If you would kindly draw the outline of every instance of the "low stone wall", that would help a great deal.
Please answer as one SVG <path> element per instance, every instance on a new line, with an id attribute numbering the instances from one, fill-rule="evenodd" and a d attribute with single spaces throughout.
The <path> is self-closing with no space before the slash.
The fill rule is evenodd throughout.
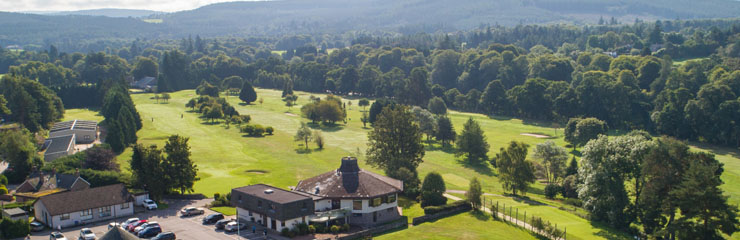
<path id="1" fill-rule="evenodd" d="M 414 225 L 418 225 L 425 222 L 435 220 L 463 212 L 470 211 L 472 208 L 470 204 L 464 204 L 459 207 L 449 210 L 430 215 L 426 215 L 419 217 L 413 218 L 412 220 L 412 224 Z"/>

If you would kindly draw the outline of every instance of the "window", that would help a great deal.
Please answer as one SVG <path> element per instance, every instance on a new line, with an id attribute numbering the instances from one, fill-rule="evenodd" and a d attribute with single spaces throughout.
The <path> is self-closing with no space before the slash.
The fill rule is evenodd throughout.
<path id="1" fill-rule="evenodd" d="M 61 215 L 61 220 L 66 220 L 70 219 L 70 215 L 67 213 Z"/>
<path id="2" fill-rule="evenodd" d="M 281 221 L 281 227 L 285 227 L 285 222 L 283 221 Z"/>
<path id="3" fill-rule="evenodd" d="M 353 213 L 353 217 L 362 217 L 362 213 Z"/>
<path id="4" fill-rule="evenodd" d="M 242 203 L 242 197 L 240 194 L 238 197 L 238 202 L 241 203 Z"/>
<path id="5" fill-rule="evenodd" d="M 260 200 L 258 200 L 257 205 L 258 208 L 261 208 L 262 206 L 262 201 Z"/>
<path id="6" fill-rule="evenodd" d="M 126 203 L 121 204 L 121 209 L 126 209 L 130 207 L 130 202 L 126 202 Z"/>
<path id="7" fill-rule="evenodd" d="M 389 196 L 388 194 L 387 203 L 392 203 L 396 202 L 396 194 L 390 194 Z"/>
<path id="8" fill-rule="evenodd" d="M 111 216 L 111 207 L 109 206 L 105 206 L 107 207 L 103 207 L 99 208 L 99 216 L 102 217 L 106 217 Z"/>
<path id="9" fill-rule="evenodd" d="M 374 207 L 378 206 L 382 204 L 382 200 L 379 196 L 378 198 L 374 198 L 370 201 L 373 201 L 371 202 L 371 206 Z"/>
<path id="10" fill-rule="evenodd" d="M 273 204 L 269 204 L 269 210 L 270 210 L 274 211 L 275 209 L 275 205 Z"/>
<path id="11" fill-rule="evenodd" d="M 388 208 L 387 211 L 388 212 L 393 212 L 395 208 L 396 207 L 390 207 L 392 208 Z"/>
<path id="12" fill-rule="evenodd" d="M 362 210 L 362 200 L 353 200 L 353 210 Z"/>
<path id="13" fill-rule="evenodd" d="M 92 217 L 92 209 L 89 209 L 81 211 L 80 215 L 82 220 L 92 219 L 93 215 Z"/>

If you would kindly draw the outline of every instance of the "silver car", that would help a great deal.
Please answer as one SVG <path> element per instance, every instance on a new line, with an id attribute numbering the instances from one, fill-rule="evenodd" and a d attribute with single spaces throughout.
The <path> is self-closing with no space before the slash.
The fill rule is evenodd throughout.
<path id="1" fill-rule="evenodd" d="M 95 240 L 96 238 L 96 236 L 92 230 L 88 228 L 84 228 L 80 230 L 80 234 L 78 240 Z"/>

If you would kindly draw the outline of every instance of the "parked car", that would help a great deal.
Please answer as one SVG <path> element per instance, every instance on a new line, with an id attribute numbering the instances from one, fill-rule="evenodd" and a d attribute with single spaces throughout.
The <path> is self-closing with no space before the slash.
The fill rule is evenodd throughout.
<path id="1" fill-rule="evenodd" d="M 217 221 L 215 224 L 216 229 L 220 229 L 218 230 L 224 229 L 224 228 L 228 223 L 236 221 L 233 219 L 224 219 Z"/>
<path id="2" fill-rule="evenodd" d="M 148 210 L 154 210 L 158 208 L 158 207 L 157 203 L 150 199 L 145 199 L 142 205 Z"/>
<path id="3" fill-rule="evenodd" d="M 224 230 L 228 232 L 234 232 L 232 231 L 242 230 L 246 228 L 246 224 L 244 223 L 238 222 L 240 223 L 235 222 L 231 222 L 227 224 L 226 225 L 224 229 Z"/>
<path id="4" fill-rule="evenodd" d="M 211 214 L 205 217 L 202 221 L 203 224 L 212 224 L 220 220 L 224 219 L 224 215 L 220 213 L 213 213 L 215 214 Z"/>
<path id="5" fill-rule="evenodd" d="M 133 232 L 135 228 L 142 225 L 146 223 L 148 221 L 145 219 L 135 222 L 130 224 L 126 230 Z"/>
<path id="6" fill-rule="evenodd" d="M 143 230 L 147 228 L 155 226 L 159 227 L 160 225 L 156 222 L 151 221 L 149 222 L 148 222 L 139 226 L 134 229 L 134 233 L 138 233 Z"/>
<path id="7" fill-rule="evenodd" d="M 121 223 L 121 227 L 124 229 L 128 229 L 128 226 L 135 222 L 137 222 L 141 219 L 137 218 L 130 218 L 125 221 Z"/>
<path id="8" fill-rule="evenodd" d="M 96 236 L 92 230 L 88 228 L 84 228 L 80 230 L 80 234 L 78 240 L 95 240 L 96 238 Z"/>
<path id="9" fill-rule="evenodd" d="M 30 226 L 30 230 L 34 232 L 43 231 L 45 227 L 42 223 L 35 221 L 34 221 L 29 224 Z"/>
<path id="10" fill-rule="evenodd" d="M 204 209 L 200 208 L 192 207 L 187 207 L 189 208 L 185 208 L 180 211 L 182 217 L 183 216 L 188 216 L 204 214 Z"/>
<path id="11" fill-rule="evenodd" d="M 174 240 L 176 239 L 176 235 L 172 232 L 162 232 L 158 234 L 151 240 Z"/>
<path id="12" fill-rule="evenodd" d="M 143 238 L 147 238 L 155 236 L 162 232 L 160 226 L 151 226 L 144 229 L 142 230 L 138 233 L 137 234 L 138 237 Z"/>
<path id="13" fill-rule="evenodd" d="M 121 224 L 116 222 L 112 222 L 108 224 L 108 230 L 109 230 L 115 227 L 119 227 L 120 225 Z"/>
<path id="14" fill-rule="evenodd" d="M 67 240 L 67 239 L 62 233 L 58 232 L 52 232 L 50 235 L 50 240 Z"/>

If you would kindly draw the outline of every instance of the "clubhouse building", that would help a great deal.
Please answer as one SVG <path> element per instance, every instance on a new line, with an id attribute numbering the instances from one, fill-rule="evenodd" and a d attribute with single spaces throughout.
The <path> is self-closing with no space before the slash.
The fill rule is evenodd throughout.
<path id="1" fill-rule="evenodd" d="M 339 168 L 301 181 L 290 191 L 263 184 L 258 184 L 232 189 L 232 202 L 237 208 L 238 216 L 241 220 L 256 222 L 279 232 L 284 228 L 292 228 L 299 223 L 332 225 L 345 223 L 366 228 L 397 220 L 402 216 L 397 204 L 398 194 L 404 190 L 402 181 L 360 169 L 355 157 L 343 157 Z"/>

